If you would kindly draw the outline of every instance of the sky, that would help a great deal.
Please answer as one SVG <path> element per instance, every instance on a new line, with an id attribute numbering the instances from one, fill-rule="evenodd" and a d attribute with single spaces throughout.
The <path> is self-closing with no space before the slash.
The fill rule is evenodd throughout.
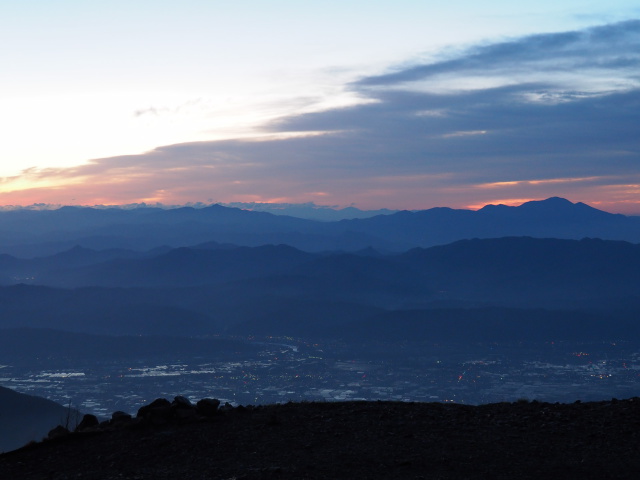
<path id="1" fill-rule="evenodd" d="M 286 0 L 182 1 L 0 0 L 0 205 L 60 204 L 65 205 L 214 202 L 268 202 L 350 206 L 366 209 L 478 208 L 488 203 L 516 205 L 528 200 L 559 196 L 613 212 L 640 215 L 640 7 L 636 1 L 541 0 L 534 2 L 452 0 L 448 2 L 423 0 L 302 2 Z"/>

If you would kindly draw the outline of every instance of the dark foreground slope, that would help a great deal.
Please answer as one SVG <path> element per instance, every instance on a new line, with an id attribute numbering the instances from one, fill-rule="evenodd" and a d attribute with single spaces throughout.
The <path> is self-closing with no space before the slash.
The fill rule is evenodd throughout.
<path id="1" fill-rule="evenodd" d="M 22 394 L 0 386 L 0 452 L 6 451 L 21 447 L 31 441 L 43 439 L 50 429 L 59 423 L 72 422 L 79 414 L 75 411 L 41 397 Z"/>
<path id="2" fill-rule="evenodd" d="M 461 405 L 371 402 L 290 404 L 228 410 L 206 420 L 150 426 L 141 423 L 104 432 L 72 434 L 61 439 L 48 441 L 0 456 L 0 478 L 23 479 L 273 479 L 456 478 L 576 478 L 606 479 L 640 478 L 640 397 L 631 400 L 568 404 L 551 404 L 532 402 L 494 404 L 474 407 Z"/>

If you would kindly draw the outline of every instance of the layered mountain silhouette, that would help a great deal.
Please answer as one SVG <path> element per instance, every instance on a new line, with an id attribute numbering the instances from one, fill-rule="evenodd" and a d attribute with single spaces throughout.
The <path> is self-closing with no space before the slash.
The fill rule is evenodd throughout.
<path id="1" fill-rule="evenodd" d="M 204 208 L 185 207 L 172 209 L 144 208 L 132 209 L 69 207 L 46 211 L 20 210 L 0 212 L 0 251 L 19 257 L 45 256 L 67 250 L 76 245 L 96 250 L 121 249 L 144 251 L 166 245 L 181 247 L 212 241 L 247 246 L 270 244 L 286 244 L 305 251 L 355 251 L 370 247 L 383 252 L 400 252 L 415 247 L 427 247 L 470 238 L 496 238 L 506 236 L 523 236 L 577 239 L 589 237 L 640 242 L 640 218 L 607 213 L 585 205 L 555 197 L 545 200 L 528 202 L 518 207 L 491 204 L 477 211 L 436 208 L 414 212 L 405 211 L 367 218 L 324 222 L 214 205 Z"/>
<path id="2" fill-rule="evenodd" d="M 463 240 L 442 246 L 414 249 L 399 255 L 371 255 L 336 253 L 307 253 L 288 246 L 180 248 L 134 258 L 104 260 L 96 253 L 94 264 L 70 261 L 65 269 L 50 259 L 78 255 L 85 259 L 93 256 L 77 248 L 63 254 L 30 260 L 5 257 L 0 272 L 4 278 L 14 277 L 16 262 L 31 269 L 33 283 L 0 286 L 0 328 L 32 327 L 102 334 L 207 335 L 227 332 L 257 334 L 335 335 L 373 317 L 407 311 L 425 311 L 424 317 L 429 319 L 429 312 L 438 309 L 475 309 L 489 307 L 532 310 L 573 310 L 611 313 L 622 322 L 640 308 L 640 244 L 594 239 L 570 240 L 506 237 L 502 238 Z M 450 318 L 472 317 L 450 312 Z"/>
<path id="3" fill-rule="evenodd" d="M 180 288 L 225 285 L 242 282 L 249 294 L 254 290 L 276 292 L 280 289 L 321 298 L 331 294 L 343 298 L 360 298 L 364 292 L 373 292 L 390 298 L 420 301 L 452 298 L 462 300 L 497 302 L 514 305 L 569 305 L 577 301 L 634 296 L 640 281 L 640 246 L 632 243 L 587 238 L 580 240 L 542 239 L 527 237 L 504 237 L 496 239 L 471 239 L 429 248 L 415 248 L 399 255 L 366 255 L 359 253 L 307 253 L 285 245 L 267 245 L 253 248 L 226 246 L 222 248 L 184 247 L 136 255 L 127 250 L 120 258 L 112 258 L 116 251 L 97 252 L 78 247 L 50 257 L 20 259 L 7 255 L 0 257 L 0 276 L 6 286 L 19 284 L 69 288 L 96 287 Z M 270 279 L 264 286 L 259 279 Z"/>

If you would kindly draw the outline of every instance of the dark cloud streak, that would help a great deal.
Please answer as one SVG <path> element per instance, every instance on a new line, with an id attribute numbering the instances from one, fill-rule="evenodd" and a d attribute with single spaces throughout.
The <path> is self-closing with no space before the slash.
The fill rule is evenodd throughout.
<path id="1" fill-rule="evenodd" d="M 631 20 L 620 23 L 595 27 L 582 31 L 533 35 L 511 41 L 475 47 L 470 49 L 463 55 L 458 58 L 403 69 L 397 72 L 363 78 L 353 84 L 356 89 L 360 87 L 388 85 L 421 80 L 435 75 L 452 74 L 457 75 L 473 73 L 477 75 L 493 74 L 497 71 L 516 73 L 545 70 L 550 71 L 571 71 L 577 68 L 584 69 L 591 68 L 600 69 L 637 67 L 640 60 L 640 20 Z"/>

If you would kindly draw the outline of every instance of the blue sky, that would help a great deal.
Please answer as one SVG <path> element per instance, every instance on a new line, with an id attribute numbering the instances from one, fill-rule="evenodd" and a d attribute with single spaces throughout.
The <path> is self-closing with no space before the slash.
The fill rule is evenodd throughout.
<path id="1" fill-rule="evenodd" d="M 350 1 L 335 2 L 249 1 L 104 1 L 0 2 L 0 126 L 4 133 L 0 148 L 0 204 L 58 203 L 71 204 L 213 201 L 284 201 L 380 208 L 476 207 L 489 203 L 512 203 L 558 195 L 613 211 L 640 214 L 639 93 L 640 9 L 634 1 L 541 1 L 529 6 L 514 2 Z"/>

